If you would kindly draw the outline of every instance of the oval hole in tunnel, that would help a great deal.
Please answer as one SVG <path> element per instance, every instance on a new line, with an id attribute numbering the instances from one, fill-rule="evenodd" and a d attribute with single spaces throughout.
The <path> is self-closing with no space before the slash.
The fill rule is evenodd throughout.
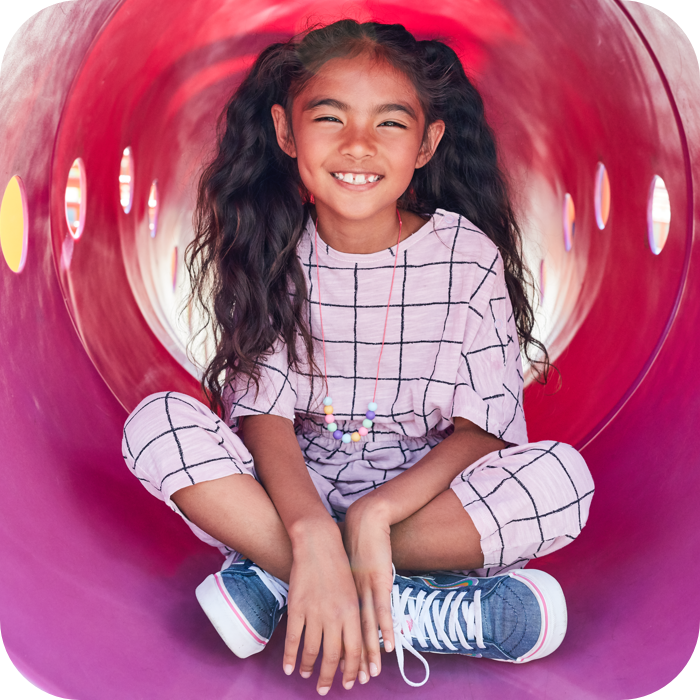
<path id="1" fill-rule="evenodd" d="M 648 241 L 651 251 L 656 255 L 660 254 L 666 243 L 670 229 L 671 215 L 671 208 L 669 195 L 664 180 L 656 174 L 651 183 L 648 199 L 647 221 L 648 227 Z"/>
<path id="2" fill-rule="evenodd" d="M 569 193 L 566 193 L 564 200 L 563 213 L 563 218 L 564 238 L 565 248 L 567 252 L 571 250 L 575 233 L 575 218 L 576 220 L 575 208 L 573 198 Z"/>
<path id="3" fill-rule="evenodd" d="M 86 181 L 85 166 L 82 158 L 77 158 L 73 163 L 70 169 L 66 186 L 65 197 L 65 210 L 66 220 L 71 236 L 76 240 L 80 238 L 84 230 L 86 203 Z"/>
<path id="4" fill-rule="evenodd" d="M 7 264 L 13 272 L 18 273 L 24 268 L 26 261 L 28 234 L 28 216 L 26 194 L 22 180 L 17 176 L 13 176 L 6 187 L 0 206 L 0 247 Z"/>
<path id="5" fill-rule="evenodd" d="M 134 165 L 133 155 L 130 147 L 126 147 L 123 152 L 120 165 L 119 182 L 119 186 L 120 202 L 124 212 L 128 214 L 131 210 L 133 199 Z"/>
<path id="6" fill-rule="evenodd" d="M 546 283 L 546 278 L 547 274 L 546 263 L 544 259 L 540 260 L 539 281 L 539 297 L 540 305 L 544 304 L 545 297 Z"/>
<path id="7" fill-rule="evenodd" d="M 178 246 L 175 246 L 172 253 L 171 264 L 172 291 L 175 292 L 177 286 L 178 258 Z"/>
<path id="8" fill-rule="evenodd" d="M 150 235 L 153 239 L 156 235 L 158 218 L 159 202 L 158 188 L 157 179 L 153 181 L 150 190 L 148 200 L 148 215 Z"/>
<path id="9" fill-rule="evenodd" d="M 596 221 L 599 229 L 604 230 L 607 224 L 609 218 L 611 206 L 611 190 L 609 176 L 606 168 L 604 164 L 599 162 L 597 166 L 595 180 L 595 207 Z"/>

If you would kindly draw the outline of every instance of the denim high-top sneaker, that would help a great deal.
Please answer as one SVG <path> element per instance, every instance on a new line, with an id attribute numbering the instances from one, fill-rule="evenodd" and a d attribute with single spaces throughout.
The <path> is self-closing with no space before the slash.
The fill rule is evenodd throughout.
<path id="1" fill-rule="evenodd" d="M 392 611 L 397 659 L 404 681 L 417 688 L 427 682 L 429 675 L 428 663 L 418 651 L 447 654 L 458 654 L 514 663 L 524 663 L 549 655 L 561 644 L 567 629 L 567 609 L 562 589 L 553 577 L 542 571 L 520 569 L 498 576 L 485 578 L 469 577 L 448 572 L 439 572 L 421 576 L 406 577 L 395 575 L 392 593 Z M 425 679 L 419 684 L 408 680 L 404 672 L 404 649 L 415 656 L 425 665 Z"/>
<path id="2" fill-rule="evenodd" d="M 229 558 L 220 572 L 208 576 L 196 589 L 196 598 L 211 622 L 232 652 L 241 658 L 245 658 L 264 649 L 286 608 L 288 585 L 258 567 L 249 559 L 241 559 L 232 563 Z"/>

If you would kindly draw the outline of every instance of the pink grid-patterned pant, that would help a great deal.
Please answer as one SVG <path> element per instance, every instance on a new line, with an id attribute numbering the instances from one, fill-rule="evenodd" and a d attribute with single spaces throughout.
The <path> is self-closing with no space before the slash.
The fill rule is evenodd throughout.
<path id="1" fill-rule="evenodd" d="M 558 550 L 576 538 L 587 521 L 594 485 L 589 471 L 581 455 L 569 445 L 552 441 L 542 441 L 512 447 L 484 456 L 455 478 L 450 486 L 459 498 L 481 536 L 485 567 L 470 573 L 479 576 L 489 576 L 510 569 L 523 567 L 530 560 Z M 235 474 L 248 474 L 257 479 L 252 456 L 238 436 L 204 404 L 184 394 L 165 392 L 148 396 L 136 407 L 125 423 L 122 446 L 125 462 L 145 488 L 180 514 L 198 537 L 228 555 L 232 550 L 202 530 L 184 516 L 171 499 L 173 493 L 190 485 Z M 356 443 L 344 444 L 320 435 L 297 435 L 310 475 L 325 506 L 336 520 L 342 520 L 347 507 L 356 499 L 413 464 L 440 441 L 429 438 L 375 443 L 373 447 Z"/>

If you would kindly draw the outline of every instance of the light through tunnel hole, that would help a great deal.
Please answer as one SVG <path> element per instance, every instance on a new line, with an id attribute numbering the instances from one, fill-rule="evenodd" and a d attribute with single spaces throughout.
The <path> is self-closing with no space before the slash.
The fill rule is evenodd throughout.
<path id="1" fill-rule="evenodd" d="M 132 152 L 130 147 L 125 147 L 120 164 L 119 185 L 120 203 L 125 213 L 129 213 L 133 204 L 134 174 L 134 162 Z"/>
<path id="2" fill-rule="evenodd" d="M 82 158 L 77 158 L 73 163 L 70 169 L 67 181 L 65 193 L 65 213 L 67 225 L 71 236 L 76 240 L 80 238 L 84 230 L 85 223 L 86 195 L 86 181 L 85 166 Z"/>
<path id="3" fill-rule="evenodd" d="M 648 199 L 647 224 L 648 230 L 648 241 L 651 251 L 656 255 L 660 254 L 666 244 L 670 228 L 671 216 L 671 208 L 669 194 L 664 180 L 658 175 L 653 178 L 650 188 Z"/>
<path id="4" fill-rule="evenodd" d="M 159 207 L 159 201 L 158 184 L 157 180 L 154 180 L 149 191 L 148 202 L 148 213 L 149 229 L 151 238 L 155 238 L 157 230 Z"/>
<path id="5" fill-rule="evenodd" d="M 18 273 L 22 271 L 26 262 L 28 230 L 28 221 L 27 200 L 23 182 L 18 176 L 14 176 L 10 180 L 5 189 L 0 208 L 0 245 L 6 263 L 13 272 Z"/>
<path id="6" fill-rule="evenodd" d="M 568 253 L 572 249 L 575 232 L 576 213 L 573 198 L 569 193 L 566 193 L 564 200 L 563 211 L 563 224 L 565 248 Z"/>
<path id="7" fill-rule="evenodd" d="M 611 206 L 611 190 L 610 181 L 607 169 L 603 163 L 598 163 L 596 171 L 595 182 L 595 193 L 594 197 L 596 221 L 598 228 L 601 230 L 605 229 L 609 218 Z"/>

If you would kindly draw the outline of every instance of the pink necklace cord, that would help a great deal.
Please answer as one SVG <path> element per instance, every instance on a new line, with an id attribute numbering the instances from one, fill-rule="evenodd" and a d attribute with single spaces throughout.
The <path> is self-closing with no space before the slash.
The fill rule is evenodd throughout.
<path id="1" fill-rule="evenodd" d="M 381 347 L 377 367 L 377 373 L 376 377 L 373 397 L 372 401 L 375 402 L 377 390 L 381 359 L 385 342 L 389 311 L 395 276 L 396 267 L 398 258 L 402 227 L 402 220 L 398 208 L 396 209 L 399 222 L 399 230 L 397 239 L 396 250 L 388 301 Z M 319 312 L 321 328 L 324 363 L 324 375 L 326 390 L 326 395 L 330 395 L 327 374 L 327 367 L 325 343 L 325 336 L 323 324 L 321 291 L 318 252 L 318 236 L 317 223 L 318 219 L 315 220 L 315 250 L 317 274 L 317 281 L 319 301 Z"/>

